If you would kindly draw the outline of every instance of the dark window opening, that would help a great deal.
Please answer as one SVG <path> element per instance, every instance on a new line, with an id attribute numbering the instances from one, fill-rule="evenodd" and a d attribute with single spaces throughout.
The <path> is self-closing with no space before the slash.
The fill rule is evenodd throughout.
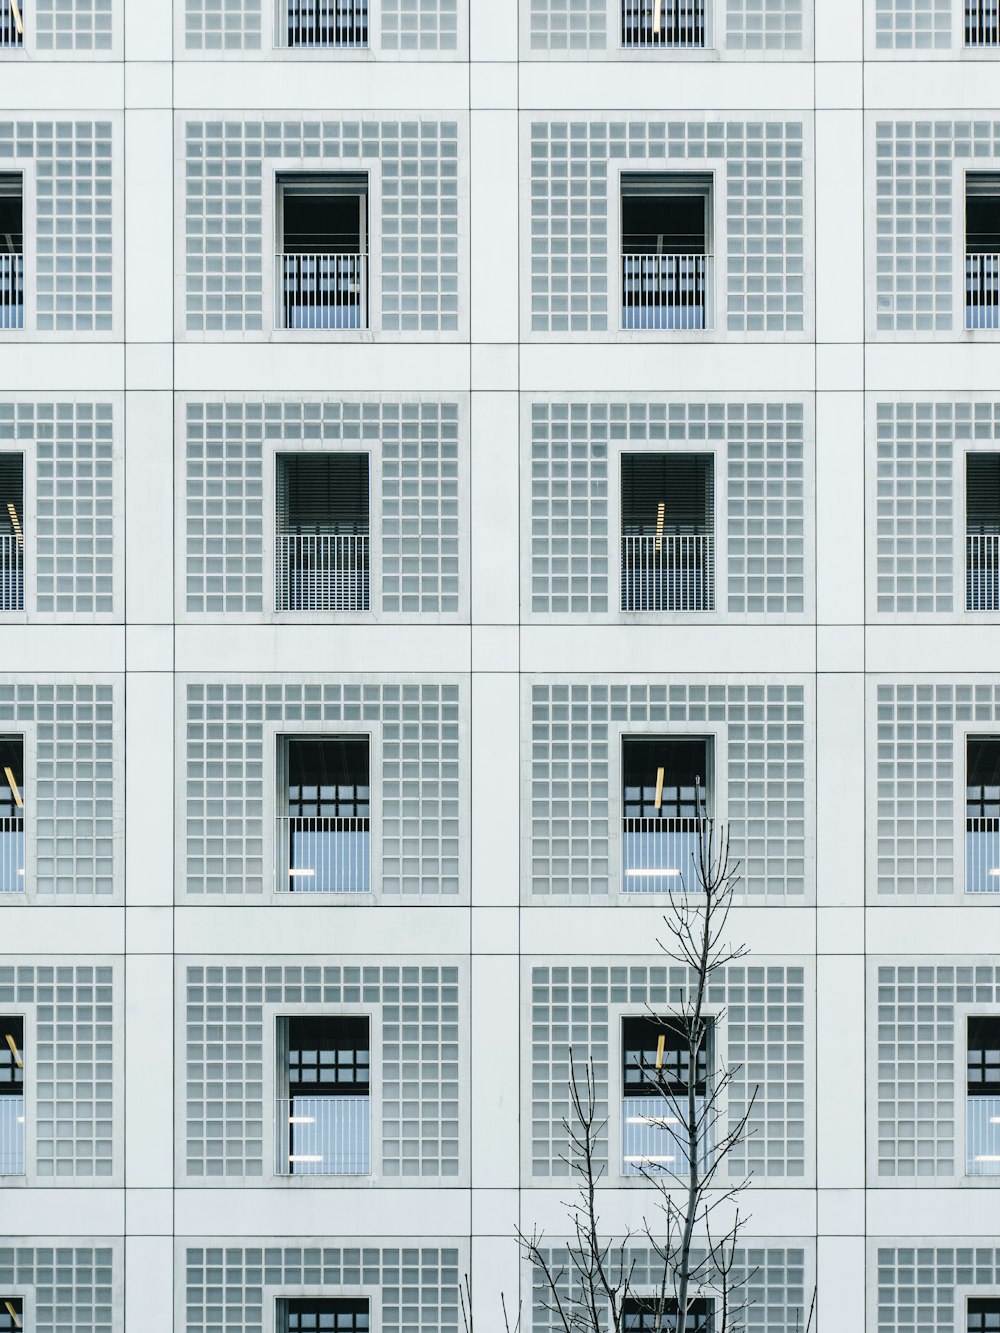
<path id="1" fill-rule="evenodd" d="M 0 329 L 23 329 L 24 315 L 24 250 L 23 181 L 20 173 L 0 173 Z"/>
<path id="2" fill-rule="evenodd" d="M 339 736 L 321 738 L 285 737 L 288 773 L 287 802 L 289 816 L 305 818 L 342 819 L 369 821 L 370 813 L 370 773 L 369 740 L 368 736 Z"/>
<path id="3" fill-rule="evenodd" d="M 369 610 L 370 600 L 370 501 L 369 456 L 365 454 L 311 454 L 279 455 L 276 460 L 277 601 L 278 610 L 322 611 Z"/>
<path id="4" fill-rule="evenodd" d="M 693 174 L 677 175 L 626 174 L 622 176 L 621 199 L 622 297 L 624 329 L 704 329 L 707 325 L 707 308 L 710 244 L 711 177 Z"/>
<path id="5" fill-rule="evenodd" d="M 623 454 L 621 464 L 622 584 L 622 609 L 626 611 L 698 611 L 714 609 L 714 457 L 710 454 L 642 454 Z"/>
<path id="6" fill-rule="evenodd" d="M 21 893 L 25 891 L 25 816 L 27 796 L 25 785 L 24 760 L 24 744 L 22 736 L 0 736 L 0 896 L 7 893 Z"/>
<path id="7" fill-rule="evenodd" d="M 971 453 L 966 456 L 966 542 L 967 558 L 966 581 L 966 606 L 968 610 L 1000 611 L 1000 453 Z"/>
<path id="8" fill-rule="evenodd" d="M 278 1301 L 277 1333 L 369 1333 L 370 1325 L 369 1301 L 365 1298 L 339 1298 L 286 1298 Z"/>
<path id="9" fill-rule="evenodd" d="M 0 1097 L 22 1097 L 24 1093 L 25 1059 L 24 1038 L 24 1019 L 20 1016 L 0 1016 L 0 1034 L 2 1041 L 0 1048 Z"/>
<path id="10" fill-rule="evenodd" d="M 966 177 L 965 223 L 966 241 L 966 327 L 971 329 L 982 328 L 997 328 L 1000 309 L 1000 174 L 986 173 L 969 173 Z"/>
<path id="11" fill-rule="evenodd" d="M 0 611 L 18 611 L 24 609 L 24 507 L 23 458 L 21 454 L 0 452 Z"/>
<path id="12" fill-rule="evenodd" d="M 692 821 L 706 813 L 711 784 L 712 738 L 693 736 L 623 736 L 623 815 L 627 825 L 632 820 L 677 820 Z"/>
<path id="13" fill-rule="evenodd" d="M 968 1096 L 1000 1096 L 1000 1016 L 978 1016 L 967 1018 L 967 1052 Z"/>
<path id="14" fill-rule="evenodd" d="M 967 1333 L 1000 1333 L 1000 1297 L 980 1297 L 967 1299 L 967 1318 L 966 1327 Z"/>
<path id="15" fill-rule="evenodd" d="M 304 174 L 279 177 L 278 190 L 280 231 L 279 272 L 280 324 L 287 329 L 346 329 L 367 327 L 368 177 L 364 172 L 308 176 Z"/>
<path id="16" fill-rule="evenodd" d="M 677 1326 L 678 1304 L 676 1298 L 660 1298 L 653 1296 L 644 1298 L 628 1297 L 623 1303 L 622 1312 L 624 1333 L 673 1333 Z M 688 1303 L 686 1326 L 688 1333 L 714 1333 L 714 1300 L 710 1298 L 697 1298 Z"/>
<path id="17" fill-rule="evenodd" d="M 23 1330 L 23 1301 L 22 1297 L 2 1295 L 0 1299 L 0 1333 L 12 1333 Z"/>
<path id="18" fill-rule="evenodd" d="M 287 19 L 287 40 L 289 47 L 366 47 L 368 42 L 368 0 L 283 0 Z"/>
<path id="19" fill-rule="evenodd" d="M 626 47 L 651 48 L 703 48 L 706 43 L 706 0 L 621 0 L 622 45 Z"/>
<path id="20" fill-rule="evenodd" d="M 349 1096 L 368 1095 L 370 1087 L 370 1046 L 369 1019 L 364 1016 L 320 1016 L 287 1018 L 288 1064 L 288 1085 L 290 1096 Z"/>
<path id="21" fill-rule="evenodd" d="M 633 1017 L 623 1019 L 623 1096 L 628 1097 L 646 1097 L 666 1093 L 675 1096 L 687 1095 L 691 1085 L 690 1023 L 682 1018 Z M 694 1073 L 694 1090 L 697 1096 L 706 1096 L 708 1074 L 710 1021 L 706 1021 L 696 1058 Z"/>
<path id="22" fill-rule="evenodd" d="M 1000 736 L 969 735 L 967 739 L 967 777 L 966 800 L 967 827 L 969 831 L 1000 828 L 1000 751 Z"/>

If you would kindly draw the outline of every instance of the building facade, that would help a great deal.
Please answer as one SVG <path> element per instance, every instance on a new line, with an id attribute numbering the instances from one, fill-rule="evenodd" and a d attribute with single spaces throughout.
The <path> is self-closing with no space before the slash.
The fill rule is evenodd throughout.
<path id="1" fill-rule="evenodd" d="M 459 1333 L 465 1275 L 481 1329 L 502 1329 L 501 1291 L 527 1331 L 553 1328 L 514 1235 L 566 1236 L 568 1057 L 593 1059 L 600 1112 L 601 1212 L 611 1235 L 641 1226 L 647 1203 L 626 1139 L 629 1034 L 684 979 L 660 948 L 665 895 L 689 851 L 695 779 L 741 862 L 732 934 L 749 949 L 715 984 L 713 1056 L 736 1066 L 727 1113 L 751 1119 L 725 1179 L 752 1178 L 736 1270 L 748 1285 L 747 1331 L 801 1333 L 815 1291 L 817 1333 L 982 1333 L 1000 1328 L 1000 136 L 998 0 L 86 0 L 0 0 L 0 1239 L 0 1327 L 54 1333 Z M 650 1248 L 633 1243 L 636 1281 L 654 1283 Z"/>

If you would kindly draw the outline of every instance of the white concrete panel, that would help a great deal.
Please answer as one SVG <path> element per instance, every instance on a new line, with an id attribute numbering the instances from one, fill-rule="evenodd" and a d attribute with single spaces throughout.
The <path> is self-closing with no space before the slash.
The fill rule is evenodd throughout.
<path id="1" fill-rule="evenodd" d="M 173 179 L 168 167 L 173 155 L 173 124 L 170 110 L 131 110 L 126 113 L 125 146 L 126 170 L 130 184 L 125 200 L 125 298 L 126 338 L 145 342 L 170 341 L 173 327 Z"/>
<path id="2" fill-rule="evenodd" d="M 4 907 L 3 949 L 5 954 L 20 958 L 32 958 L 43 955 L 120 953 L 124 950 L 125 911 L 120 907 L 84 905 L 54 909 L 52 905 L 36 906 L 12 903 Z"/>
<path id="3" fill-rule="evenodd" d="M 150 6 L 147 0 L 124 0 L 125 55 L 128 62 L 169 61 L 173 56 L 171 6 Z"/>
<path id="4" fill-rule="evenodd" d="M 49 674 L 114 673 L 124 671 L 124 630 L 122 626 L 76 624 L 5 625 L 3 631 L 3 670 L 5 674 Z"/>
<path id="5" fill-rule="evenodd" d="M 815 57 L 817 62 L 861 61 L 863 54 L 863 36 L 864 0 L 815 0 L 814 24 Z"/>
<path id="6" fill-rule="evenodd" d="M 519 613 L 519 560 L 518 537 L 519 501 L 517 464 L 518 446 L 518 402 L 515 394 L 478 392 L 472 395 L 471 418 L 471 516 L 472 620 L 492 625 L 516 625 Z"/>
<path id="7" fill-rule="evenodd" d="M 472 678 L 472 873 L 473 901 L 477 906 L 517 907 L 519 886 L 520 766 L 519 733 L 520 690 L 517 675 L 479 672 Z M 487 804 L 476 799 L 475 794 L 488 791 L 493 795 Z"/>
<path id="8" fill-rule="evenodd" d="M 476 110 L 470 117 L 471 328 L 473 341 L 501 343 L 518 340 L 518 288 L 512 276 L 518 272 L 518 118 L 515 110 Z M 481 79 L 481 67 L 477 67 L 472 80 Z M 501 66 L 506 72 L 513 72 L 515 67 Z"/>
<path id="9" fill-rule="evenodd" d="M 300 342 L 189 342 L 176 345 L 176 390 L 214 395 L 223 392 L 313 392 L 320 388 L 328 394 L 384 391 L 391 384 L 393 392 L 456 393 L 469 387 L 469 345 L 435 340 L 401 342 L 385 337 L 385 345 L 374 346 L 367 337 L 356 341 Z"/>
<path id="10" fill-rule="evenodd" d="M 900 905 L 868 908 L 866 912 L 866 945 L 869 954 L 890 956 L 897 953 L 922 955 L 967 957 L 1000 954 L 1000 916 L 994 903 L 984 904 L 966 899 L 952 906 L 917 904 L 911 899 Z"/>
<path id="11" fill-rule="evenodd" d="M 664 957 L 657 941 L 671 942 L 664 920 L 668 904 L 641 906 L 618 899 L 613 905 L 598 907 L 577 904 L 551 907 L 525 906 L 521 913 L 521 950 L 524 955 L 559 956 L 602 956 L 628 958 L 631 954 L 654 960 Z M 792 955 L 798 958 L 815 952 L 815 911 L 803 906 L 768 907 L 734 906 L 725 936 L 734 944 L 745 944 L 752 954 Z"/>
<path id="12" fill-rule="evenodd" d="M 467 954 L 469 942 L 469 909 L 435 905 L 423 907 L 393 906 L 389 909 L 349 906 L 337 903 L 319 907 L 294 901 L 270 907 L 243 902 L 236 909 L 228 904 L 177 908 L 175 915 L 176 951 L 180 954 L 253 954 L 295 955 L 320 951 L 335 944 L 337 954 L 380 955 L 390 953 Z"/>
<path id="13" fill-rule="evenodd" d="M 664 78 L 661 62 L 595 62 L 549 61 L 523 62 L 520 67 L 520 107 L 547 111 L 607 109 L 616 111 L 655 107 L 659 111 L 689 113 L 695 108 L 720 112 L 807 108 L 813 106 L 812 65 L 804 63 L 774 63 L 767 66 L 767 79 L 760 78 L 760 65 L 734 62 L 718 63 L 701 61 L 677 61 L 671 64 L 669 79 Z"/>
<path id="14" fill-rule="evenodd" d="M 513 1075 L 519 1065 L 519 1051 L 528 1034 L 522 1033 L 521 1005 L 512 1001 L 519 995 L 518 960 L 514 957 L 478 957 L 472 962 L 471 1071 L 472 1113 L 471 1140 L 472 1183 L 474 1187 L 514 1189 L 519 1179 L 519 1135 L 520 1127 L 518 1079 Z M 509 997 L 505 1004 L 497 1004 L 497 996 Z"/>
<path id="15" fill-rule="evenodd" d="M 148 955 L 128 956 L 125 967 L 126 1018 L 125 1029 L 125 1165 L 127 1186 L 148 1188 L 169 1188 L 173 1182 L 173 1035 L 174 995 L 172 958 Z"/>
<path id="16" fill-rule="evenodd" d="M 469 1235 L 469 1191 L 465 1189 L 407 1189 L 358 1187 L 317 1190 L 275 1189 L 178 1189 L 174 1197 L 177 1236 L 316 1236 L 349 1238 L 399 1236 L 454 1238 Z"/>
<path id="17" fill-rule="evenodd" d="M 898 623 L 891 625 L 871 625 L 866 632 L 866 665 L 870 673 L 895 673 L 912 676 L 917 673 L 939 673 L 949 676 L 979 672 L 992 673 L 996 671 L 1000 646 L 1000 625 L 972 624 L 950 625 L 945 633 L 933 626 Z"/>
<path id="18" fill-rule="evenodd" d="M 521 361 L 521 388 L 523 392 L 650 392 L 651 386 L 660 386 L 665 390 L 682 386 L 687 393 L 715 392 L 721 387 L 735 393 L 800 395 L 811 391 L 815 382 L 814 347 L 809 343 L 753 344 L 717 343 L 701 337 L 697 342 L 654 341 L 636 335 L 618 334 L 613 343 L 537 341 L 523 346 Z"/>
<path id="19" fill-rule="evenodd" d="M 0 1191 L 0 1233 L 8 1237 L 38 1235 L 42 1236 L 93 1237 L 121 1236 L 124 1231 L 124 1190 L 108 1188 L 46 1188 L 28 1189 L 7 1187 Z"/>
<path id="20" fill-rule="evenodd" d="M 222 621 L 215 624 L 177 626 L 176 636 L 176 670 L 243 672 L 251 662 L 255 671 L 293 673 L 308 671 L 413 673 L 469 671 L 471 634 L 467 626 L 410 624 L 404 634 L 398 625 L 262 626 L 236 625 Z"/>
<path id="21" fill-rule="evenodd" d="M 174 1298 L 172 1240 L 157 1236 L 131 1235 L 125 1244 L 125 1333 L 170 1333 L 178 1327 L 183 1316 L 174 1318 Z"/>
<path id="22" fill-rule="evenodd" d="M 823 674 L 817 679 L 816 799 L 817 835 L 817 901 L 823 906 L 863 906 L 865 863 L 865 710 L 864 679 L 860 674 Z"/>
<path id="23" fill-rule="evenodd" d="M 521 633 L 521 665 L 523 671 L 569 673 L 615 672 L 648 674 L 808 672 L 815 669 L 815 632 L 811 627 L 773 626 L 768 627 L 738 626 L 580 626 L 575 624 L 555 627 L 523 626 Z"/>
<path id="24" fill-rule="evenodd" d="M 516 3 L 498 4 L 493 0 L 469 0 L 470 18 L 470 58 L 472 62 L 495 61 L 517 61 L 518 12 Z M 474 70 L 469 74 L 472 80 L 476 79 L 478 73 Z"/>
<path id="25" fill-rule="evenodd" d="M 196 114 L 204 108 L 223 108 L 235 113 L 265 110 L 287 112 L 319 111 L 327 114 L 336 106 L 339 115 L 359 112 L 440 111 L 445 114 L 469 106 L 468 65 L 455 60 L 425 63 L 338 61 L 336 65 L 336 89 L 332 89 L 328 59 L 283 61 L 258 57 L 236 61 L 186 61 L 175 65 L 174 106 Z"/>
<path id="26" fill-rule="evenodd" d="M 866 1273 L 864 1240 L 860 1237 L 824 1236 L 819 1239 L 817 1250 L 817 1271 L 816 1316 L 813 1323 L 814 1333 L 838 1333 L 847 1328 L 866 1329 L 865 1316 Z"/>
<path id="27" fill-rule="evenodd" d="M 864 407 L 862 394 L 818 393 L 816 398 L 816 521 L 817 618 L 821 623 L 860 625 L 864 619 Z"/>
<path id="28" fill-rule="evenodd" d="M 864 307 L 864 222 L 863 117 L 860 109 L 817 111 L 815 123 L 816 145 L 816 332 L 818 342 L 860 342 L 863 335 Z"/>
<path id="29" fill-rule="evenodd" d="M 821 1188 L 856 1189 L 864 1187 L 865 1101 L 857 1092 L 865 1086 L 865 984 L 863 956 L 821 956 L 817 960 L 816 1063 L 817 1071 L 816 1121 L 817 1179 Z"/>
<path id="30" fill-rule="evenodd" d="M 125 426 L 126 433 L 125 482 L 127 523 L 123 526 L 126 549 L 126 615 L 131 622 L 169 626 L 173 619 L 174 488 L 173 461 L 172 398 L 168 393 L 126 393 Z M 169 671 L 173 664 L 172 656 L 160 665 Z"/>
<path id="31" fill-rule="evenodd" d="M 130 905 L 170 905 L 173 901 L 173 819 L 164 819 L 164 811 L 174 811 L 173 727 L 174 723 L 174 697 L 172 677 L 167 673 L 129 673 L 125 699 L 126 727 L 126 770 L 130 778 L 125 787 L 126 817 L 126 864 L 127 900 Z"/>

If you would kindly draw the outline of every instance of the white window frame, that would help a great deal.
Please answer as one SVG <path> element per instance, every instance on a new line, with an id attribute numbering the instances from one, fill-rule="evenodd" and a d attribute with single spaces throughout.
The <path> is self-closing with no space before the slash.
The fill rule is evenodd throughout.
<path id="1" fill-rule="evenodd" d="M 720 474 L 724 478 L 725 447 L 721 444 L 685 440 L 681 442 L 645 440 L 614 442 L 609 445 L 609 469 L 614 468 L 614 476 L 610 477 L 608 515 L 613 547 L 609 564 L 614 566 L 617 576 L 609 592 L 609 600 L 614 602 L 614 618 L 627 625 L 670 624 L 714 624 L 727 603 L 728 536 L 720 503 Z M 682 454 L 703 454 L 713 457 L 713 484 L 714 592 L 715 610 L 708 611 L 625 611 L 621 608 L 622 460 L 625 454 L 675 455 Z"/>
<path id="2" fill-rule="evenodd" d="M 609 332 L 626 341 L 652 342 L 671 341 L 694 342 L 713 340 L 724 331 L 720 326 L 718 292 L 725 291 L 724 256 L 718 255 L 720 230 L 717 219 L 726 217 L 725 181 L 726 173 L 715 160 L 687 159 L 674 165 L 669 158 L 653 163 L 648 159 L 629 159 L 623 163 L 617 160 L 608 161 L 608 195 L 609 205 L 608 228 L 609 262 L 608 268 Z M 690 194 L 698 192 L 694 186 L 704 189 L 706 196 L 705 250 L 709 262 L 706 266 L 706 294 L 705 325 L 704 329 L 624 329 L 622 318 L 623 301 L 622 280 L 622 217 L 623 177 L 645 176 L 665 181 L 664 193 Z M 684 181 L 694 177 L 694 185 L 686 185 Z"/>
<path id="3" fill-rule="evenodd" d="M 317 442 L 312 440 L 277 441 L 266 451 L 264 460 L 265 512 L 264 557 L 265 569 L 270 571 L 267 605 L 269 605 L 268 619 L 280 624 L 304 623 L 311 624 L 351 623 L 364 624 L 380 619 L 382 579 L 382 455 L 378 440 Z M 369 466 L 369 609 L 365 611 L 278 611 L 276 607 L 277 565 L 277 491 L 278 455 L 367 454 Z"/>
<path id="4" fill-rule="evenodd" d="M 265 1125 L 270 1125 L 270 1133 L 264 1133 L 264 1151 L 271 1154 L 266 1162 L 263 1181 L 273 1187 L 298 1189 L 363 1188 L 382 1183 L 382 1111 L 383 1089 L 382 1000 L 374 1003 L 266 1003 L 263 1007 Z M 346 1174 L 297 1175 L 293 1173 L 279 1174 L 276 1169 L 277 1141 L 276 1107 L 279 1096 L 288 1097 L 287 1084 L 281 1094 L 282 1080 L 278 1067 L 280 1044 L 278 1037 L 278 1020 L 297 1017 L 367 1017 L 369 1021 L 370 1051 L 370 1171 L 368 1175 Z"/>
<path id="5" fill-rule="evenodd" d="M 623 1020 L 627 1018 L 669 1017 L 670 1013 L 657 1011 L 656 1007 L 628 1003 L 608 1005 L 609 1046 L 608 1147 L 609 1177 L 617 1188 L 648 1188 L 648 1182 L 642 1174 L 625 1175 L 623 1171 L 622 1138 L 622 1104 L 624 1100 L 623 1069 Z M 729 1050 L 728 1016 L 725 1005 L 705 1004 L 702 1017 L 712 1022 L 712 1028 L 708 1044 L 708 1088 L 717 1085 L 723 1063 L 721 1053 Z M 716 1114 L 715 1138 L 725 1133 L 729 1115 L 729 1099 L 727 1087 L 716 1088 L 714 1109 Z M 662 1172 L 663 1179 L 667 1179 L 675 1173 Z M 722 1170 L 720 1184 L 724 1184 L 726 1173 Z M 675 1017 L 684 1019 L 679 1012 Z"/>
<path id="6" fill-rule="evenodd" d="M 308 159 L 300 158 L 264 159 L 262 171 L 265 193 L 263 227 L 263 335 L 267 340 L 308 344 L 330 342 L 368 342 L 381 333 L 381 298 L 382 290 L 381 245 L 375 243 L 381 239 L 381 177 L 379 160 L 366 158 Z M 309 177 L 363 175 L 367 178 L 366 202 L 365 206 L 367 274 L 367 325 L 357 329 L 285 329 L 279 323 L 276 269 L 283 238 L 283 209 L 280 202 L 284 178 L 297 175 Z"/>
<path id="7" fill-rule="evenodd" d="M 270 756 L 270 782 L 265 771 L 263 855 L 264 859 L 264 897 L 270 906 L 318 907 L 364 907 L 377 904 L 382 900 L 382 822 L 381 818 L 383 733 L 381 720 L 322 723 L 297 720 L 268 722 L 264 726 L 264 756 Z M 280 788 L 279 741 L 285 737 L 324 739 L 338 736 L 365 737 L 369 739 L 370 799 L 370 864 L 371 884 L 368 892 L 338 893 L 298 893 L 277 889 L 276 842 L 276 820 L 281 815 L 282 795 Z"/>

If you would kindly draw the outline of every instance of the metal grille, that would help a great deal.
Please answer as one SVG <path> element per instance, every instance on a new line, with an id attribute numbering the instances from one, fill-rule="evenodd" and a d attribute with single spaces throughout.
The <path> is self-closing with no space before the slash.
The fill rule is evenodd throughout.
<path id="1" fill-rule="evenodd" d="M 24 892 L 26 888 L 25 877 L 25 847 L 23 741 L 20 737 L 0 737 L 0 894 Z"/>
<path id="2" fill-rule="evenodd" d="M 296 254 L 278 256 L 278 274 L 281 328 L 299 330 L 329 329 L 334 330 L 368 328 L 367 257 L 359 254 Z"/>
<path id="3" fill-rule="evenodd" d="M 666 534 L 660 535 L 623 536 L 621 540 L 622 564 L 621 605 L 623 611 L 663 611 L 674 612 L 714 610 L 714 542 L 712 534 L 690 535 Z"/>
<path id="4" fill-rule="evenodd" d="M 23 256 L 19 254 L 0 254 L 0 329 L 22 329 L 24 325 L 24 271 Z"/>
<path id="5" fill-rule="evenodd" d="M 23 42 L 24 21 L 26 0 L 0 0 L 0 47 L 20 47 Z"/>
<path id="6" fill-rule="evenodd" d="M 990 46 L 1000 44 L 1000 0 L 965 0 L 965 45 L 970 46 Z"/>
<path id="7" fill-rule="evenodd" d="M 702 330 L 706 328 L 708 276 L 711 257 L 704 254 L 641 254 L 629 253 L 622 256 L 622 328 L 629 330 Z"/>
<path id="8" fill-rule="evenodd" d="M 286 30 L 288 46 L 327 47 L 365 47 L 368 42 L 368 0 L 286 0 Z"/>
<path id="9" fill-rule="evenodd" d="M 1000 254 L 973 253 L 966 256 L 966 328 L 971 329 L 995 329 L 1000 326 Z"/>
<path id="10" fill-rule="evenodd" d="M 705 46 L 705 0 L 621 0 L 622 45 L 626 47 L 700 48 Z"/>

